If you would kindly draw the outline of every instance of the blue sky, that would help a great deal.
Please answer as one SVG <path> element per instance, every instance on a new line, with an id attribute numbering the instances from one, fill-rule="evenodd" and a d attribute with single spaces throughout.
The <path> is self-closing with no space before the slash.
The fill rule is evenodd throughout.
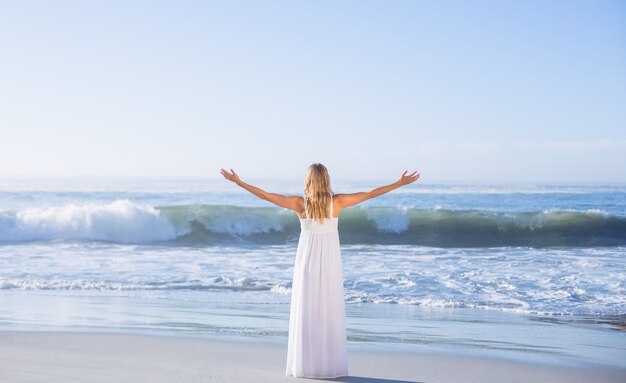
<path id="1" fill-rule="evenodd" d="M 301 178 L 310 162 L 323 162 L 335 178 L 395 179 L 405 168 L 421 170 L 424 180 L 441 180 L 626 182 L 626 5 L 620 1 L 187 1 L 24 1 L 0 1 L 0 176 L 218 176 L 219 167 L 235 168 L 242 177 Z"/>

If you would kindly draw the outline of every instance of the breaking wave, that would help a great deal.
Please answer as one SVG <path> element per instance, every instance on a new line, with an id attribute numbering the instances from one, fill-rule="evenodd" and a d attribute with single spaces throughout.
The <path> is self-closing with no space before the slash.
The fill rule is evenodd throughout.
<path id="1" fill-rule="evenodd" d="M 0 242 L 9 243 L 60 240 L 92 240 L 119 243 L 160 244 L 190 246 L 206 246 L 231 242 L 266 243 L 282 243 L 296 240 L 300 232 L 300 224 L 297 215 L 289 210 L 273 207 L 245 207 L 226 205 L 192 205 L 153 207 L 134 203 L 128 200 L 118 200 L 108 204 L 73 204 L 44 208 L 28 208 L 17 211 L 0 212 Z M 545 247 L 560 246 L 626 246 L 626 218 L 595 210 L 582 211 L 554 210 L 527 212 L 499 212 L 474 210 L 419 209 L 402 207 L 351 207 L 342 212 L 339 227 L 342 244 L 408 244 L 439 247 L 472 247 L 517 246 Z"/>

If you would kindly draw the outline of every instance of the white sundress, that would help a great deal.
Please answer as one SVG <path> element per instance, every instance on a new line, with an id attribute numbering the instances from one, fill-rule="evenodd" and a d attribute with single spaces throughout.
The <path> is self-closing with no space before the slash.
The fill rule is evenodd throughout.
<path id="1" fill-rule="evenodd" d="M 343 276 L 338 227 L 338 218 L 333 217 L 331 195 L 330 216 L 321 223 L 309 217 L 306 207 L 306 196 L 303 202 L 307 218 L 300 218 L 301 228 L 294 268 L 291 299 L 286 376 L 314 378 L 333 378 L 348 375 L 347 341 L 346 336 Z"/>

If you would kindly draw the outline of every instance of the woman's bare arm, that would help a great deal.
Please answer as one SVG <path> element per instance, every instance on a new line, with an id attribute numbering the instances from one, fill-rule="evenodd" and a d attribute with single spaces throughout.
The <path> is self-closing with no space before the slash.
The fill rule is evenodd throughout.
<path id="1" fill-rule="evenodd" d="M 232 168 L 229 172 L 222 168 L 220 172 L 226 179 L 234 183 L 258 197 L 262 199 L 266 200 L 279 206 L 285 208 L 296 211 L 297 213 L 303 210 L 301 197 L 295 196 L 285 196 L 280 194 L 267 192 L 257 187 L 242 181 Z"/>
<path id="2" fill-rule="evenodd" d="M 337 208 L 341 209 L 358 204 L 366 200 L 380 196 L 402 186 L 415 182 L 421 176 L 416 171 L 408 175 L 407 174 L 407 170 L 401 175 L 399 180 L 393 183 L 375 188 L 367 192 L 361 192 L 349 194 L 339 194 L 334 197 L 337 202 Z"/>

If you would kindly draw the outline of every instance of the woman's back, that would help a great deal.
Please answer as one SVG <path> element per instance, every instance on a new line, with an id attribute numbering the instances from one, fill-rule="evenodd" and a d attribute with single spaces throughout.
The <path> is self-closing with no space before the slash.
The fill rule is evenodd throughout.
<path id="1" fill-rule="evenodd" d="M 331 194 L 330 200 L 330 204 L 329 213 L 327 217 L 321 220 L 315 219 L 310 217 L 307 207 L 307 201 L 306 196 L 303 196 L 304 202 L 304 210 L 306 217 L 300 217 L 301 226 L 301 230 L 304 231 L 318 232 L 337 231 L 338 229 L 338 217 L 333 217 L 333 198 Z"/>

